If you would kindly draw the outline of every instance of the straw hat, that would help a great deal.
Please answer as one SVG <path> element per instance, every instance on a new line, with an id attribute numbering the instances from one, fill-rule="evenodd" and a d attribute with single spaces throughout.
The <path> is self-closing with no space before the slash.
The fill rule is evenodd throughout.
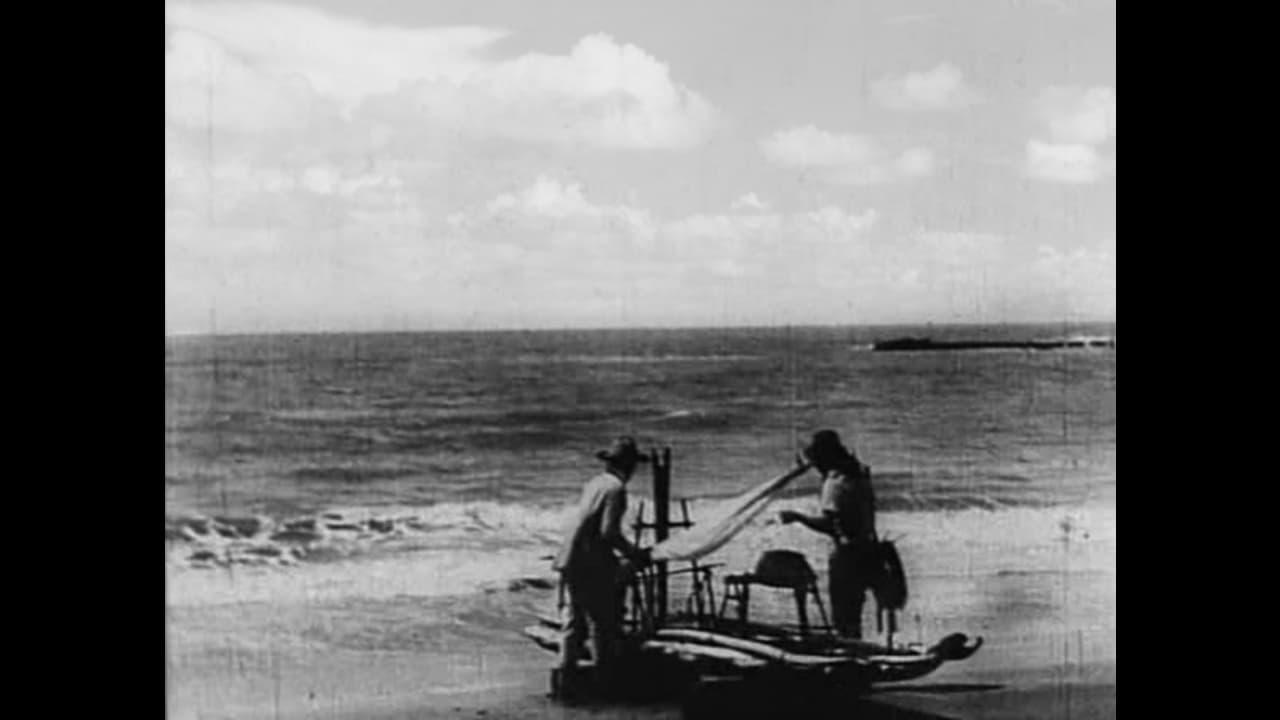
<path id="1" fill-rule="evenodd" d="M 596 453 L 597 458 L 604 461 L 617 463 L 634 462 L 648 462 L 650 457 L 639 450 L 634 439 L 628 436 L 617 437 L 609 448 Z"/>

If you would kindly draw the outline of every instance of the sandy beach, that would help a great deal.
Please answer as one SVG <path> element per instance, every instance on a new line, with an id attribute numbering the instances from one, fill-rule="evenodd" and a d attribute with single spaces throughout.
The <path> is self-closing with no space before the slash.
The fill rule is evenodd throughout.
<path id="1" fill-rule="evenodd" d="M 278 651 L 242 651 L 209 643 L 200 649 L 175 646 L 169 669 L 171 718 L 561 718 L 681 718 L 678 701 L 640 705 L 596 704 L 568 708 L 545 697 L 550 655 L 517 637 L 508 642 L 440 652 L 365 652 L 314 647 Z M 997 659 L 1006 648 L 992 639 L 970 662 L 946 667 L 922 680 L 879 688 L 864 700 L 810 716 L 909 718 L 1108 718 L 1116 716 L 1116 665 L 1114 655 L 1039 667 L 1010 667 Z"/>
<path id="2" fill-rule="evenodd" d="M 321 580 L 286 602 L 259 600 L 236 602 L 232 593 L 215 603 L 170 602 L 167 665 L 171 718 L 680 718 L 680 702 L 563 707 L 545 697 L 552 656 L 519 634 L 538 609 L 553 602 L 551 591 L 534 586 L 451 597 L 327 595 Z M 1104 718 L 1116 715 L 1116 677 L 1114 535 L 1080 547 L 1066 571 L 1022 571 L 1010 556 L 978 565 L 972 573 L 939 573 L 937 563 L 956 563 L 955 557 L 922 564 L 920 577 L 913 583 L 915 610 L 931 616 L 921 627 L 905 621 L 904 635 L 932 640 L 951 630 L 983 635 L 986 644 L 972 659 L 950 664 L 920 681 L 877 687 L 870 696 L 818 712 L 795 703 L 791 708 L 803 716 L 912 718 Z M 215 576 L 230 588 L 243 587 L 248 599 L 253 579 L 247 570 Z"/>

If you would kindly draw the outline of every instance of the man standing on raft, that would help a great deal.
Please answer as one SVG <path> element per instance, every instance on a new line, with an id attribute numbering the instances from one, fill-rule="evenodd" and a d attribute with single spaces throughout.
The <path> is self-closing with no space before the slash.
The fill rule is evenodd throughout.
<path id="1" fill-rule="evenodd" d="M 877 539 L 875 525 L 875 501 L 868 467 L 859 462 L 854 453 L 845 447 L 835 430 L 825 429 L 814 434 L 802 456 L 822 474 L 819 515 L 807 515 L 786 509 L 778 515 L 782 523 L 799 522 L 813 530 L 833 537 L 834 547 L 829 559 L 829 591 L 833 622 L 837 631 L 847 637 L 860 639 L 863 604 L 877 573 Z"/>
<path id="2" fill-rule="evenodd" d="M 561 643 L 560 669 L 565 680 L 576 666 L 584 639 L 590 637 L 592 653 L 599 681 L 606 686 L 612 683 L 614 665 L 619 657 L 625 570 L 619 555 L 627 559 L 635 568 L 649 563 L 649 550 L 636 547 L 624 537 L 622 525 L 627 503 L 626 485 L 640 462 L 646 462 L 650 459 L 639 452 L 633 438 L 623 436 L 617 439 L 609 449 L 596 454 L 605 464 L 604 470 L 585 485 L 572 528 L 552 566 L 560 572 L 562 587 L 567 593 L 567 616 Z"/>

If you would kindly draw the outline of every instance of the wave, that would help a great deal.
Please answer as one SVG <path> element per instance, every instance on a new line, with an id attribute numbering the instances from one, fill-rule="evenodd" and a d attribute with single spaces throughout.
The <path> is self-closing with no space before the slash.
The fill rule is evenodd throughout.
<path id="1" fill-rule="evenodd" d="M 586 354 L 574 355 L 518 355 L 504 362 L 515 364 L 637 364 L 699 362 L 736 362 L 762 359 L 760 355 L 742 354 L 657 354 L 653 355 L 641 354 L 634 355 L 626 354 L 592 355 Z"/>
<path id="2" fill-rule="evenodd" d="M 278 518 L 262 515 L 239 517 L 194 515 L 166 518 L 166 539 L 171 563 L 196 569 L 245 565 L 290 565 L 310 561 L 330 561 L 382 550 L 408 550 L 423 547 L 494 549 L 523 545 L 545 545 L 555 541 L 574 509 L 570 506 L 543 508 L 516 503 L 479 501 L 445 503 L 417 508 L 347 508 L 298 517 Z"/>
<path id="3" fill-rule="evenodd" d="M 290 566 L 429 549 L 491 552 L 538 549 L 545 554 L 556 547 L 575 510 L 574 504 L 544 505 L 476 499 L 421 506 L 347 507 L 294 517 L 189 515 L 166 518 L 165 533 L 169 565 L 193 569 L 208 569 L 241 566 Z M 881 514 L 932 517 L 960 512 L 1051 511 L 1052 504 L 1028 501 L 1015 504 L 980 489 L 947 492 L 902 490 L 881 496 L 878 503 Z M 792 488 L 774 500 L 779 506 L 805 508 L 817 502 L 813 490 Z M 720 493 L 688 499 L 689 514 L 695 520 L 730 495 Z M 628 527 L 640 511 L 651 522 L 652 504 L 646 496 L 633 496 Z"/>
<path id="4" fill-rule="evenodd" d="M 409 477 L 420 475 L 422 471 L 409 467 L 368 467 L 353 465 L 326 465 L 302 467 L 292 471 L 289 476 L 301 481 L 360 483 Z"/>
<path id="5" fill-rule="evenodd" d="M 335 511 L 285 522 L 260 517 L 180 518 L 170 522 L 174 532 L 166 572 L 168 601 L 178 605 L 309 602 L 337 598 L 443 597 L 488 593 L 514 593 L 535 600 L 553 596 L 556 580 L 549 561 L 572 514 L 572 506 L 553 508 L 486 502 L 444 504 L 400 511 Z M 1116 518 L 1114 504 L 1073 507 L 967 508 L 927 513 L 887 511 L 878 516 L 879 532 L 896 542 L 912 579 L 989 577 L 994 584 L 1011 575 L 1062 572 L 1115 574 Z M 822 574 L 830 541 L 797 525 L 780 524 L 777 512 L 783 509 L 815 510 L 813 498 L 777 500 L 735 539 L 705 560 L 725 564 L 727 573 L 751 567 L 762 551 L 787 547 L 804 553 Z M 693 520 L 710 516 L 709 500 L 690 503 Z"/>
<path id="6" fill-rule="evenodd" d="M 383 418 L 387 414 L 379 409 L 357 408 L 307 408 L 305 409 L 277 410 L 269 414 L 270 419 L 287 423 L 306 424 L 340 424 Z"/>

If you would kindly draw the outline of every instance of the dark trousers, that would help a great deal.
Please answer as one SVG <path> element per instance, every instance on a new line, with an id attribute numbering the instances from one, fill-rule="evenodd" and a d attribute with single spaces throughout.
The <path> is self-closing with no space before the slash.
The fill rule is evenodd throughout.
<path id="1" fill-rule="evenodd" d="M 861 626 L 864 603 L 874 577 L 874 548 L 870 543 L 837 545 L 829 557 L 829 592 L 833 623 L 837 632 L 847 637 L 862 638 Z"/>
<path id="2" fill-rule="evenodd" d="M 607 674 L 617 661 L 621 643 L 623 587 L 616 579 L 617 570 L 611 570 L 592 575 L 564 576 L 562 580 L 566 592 L 560 662 L 561 668 L 572 669 L 581 655 L 584 643 L 589 641 L 598 672 Z"/>

